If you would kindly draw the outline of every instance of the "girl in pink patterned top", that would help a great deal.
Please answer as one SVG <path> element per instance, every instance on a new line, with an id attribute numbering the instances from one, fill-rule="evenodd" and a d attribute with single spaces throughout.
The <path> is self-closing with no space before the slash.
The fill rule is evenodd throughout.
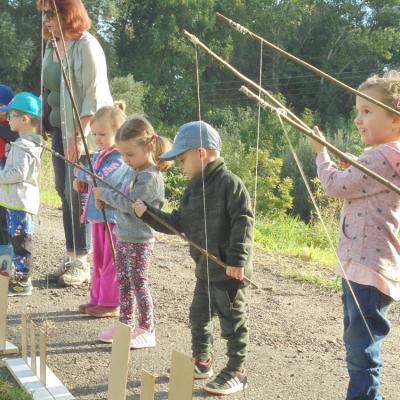
<path id="1" fill-rule="evenodd" d="M 391 302 L 400 299 L 400 243 L 398 237 L 400 218 L 400 196 L 352 166 L 340 171 L 331 160 L 325 147 L 310 139 L 310 144 L 318 154 L 316 159 L 318 174 L 324 189 L 329 196 L 341 198 L 345 201 L 341 213 L 338 250 L 340 261 L 337 272 L 342 278 L 344 317 L 344 338 L 347 366 L 350 380 L 346 400 L 383 400 L 380 390 L 380 376 L 382 365 L 380 358 L 380 351 L 383 340 L 390 330 L 390 323 L 387 316 Z M 357 115 L 355 121 L 362 142 L 371 148 L 366 150 L 357 161 L 400 187 L 400 117 L 360 97 L 356 97 Z M 381 76 L 372 76 L 359 87 L 360 91 L 400 111 L 400 72 L 390 71 Z M 368 325 L 367 327 L 355 302 L 356 298 Z M 315 134 L 322 137 L 321 132 L 315 127 Z"/>

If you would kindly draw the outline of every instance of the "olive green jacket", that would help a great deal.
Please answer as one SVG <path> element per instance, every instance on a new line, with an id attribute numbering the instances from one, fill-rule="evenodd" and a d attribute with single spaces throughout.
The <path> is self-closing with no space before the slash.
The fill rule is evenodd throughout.
<path id="1" fill-rule="evenodd" d="M 223 159 L 219 159 L 207 165 L 204 171 L 204 179 L 207 229 L 207 241 L 209 253 L 214 255 L 224 262 L 227 266 L 244 267 L 246 276 L 250 277 L 252 271 L 253 229 L 254 220 L 249 195 L 242 181 L 227 168 Z M 164 212 L 154 207 L 148 206 L 148 209 L 205 250 L 206 242 L 203 202 L 203 186 L 201 177 L 190 181 L 182 197 L 179 208 L 169 213 Z M 196 264 L 196 277 L 203 280 L 207 280 L 207 263 L 206 256 L 191 246 L 190 253 Z M 222 282 L 231 279 L 226 274 L 224 269 L 209 259 L 209 277 L 211 282 Z M 173 234 L 167 227 L 155 221 L 149 214 L 145 213 L 142 219 L 157 231 Z"/>

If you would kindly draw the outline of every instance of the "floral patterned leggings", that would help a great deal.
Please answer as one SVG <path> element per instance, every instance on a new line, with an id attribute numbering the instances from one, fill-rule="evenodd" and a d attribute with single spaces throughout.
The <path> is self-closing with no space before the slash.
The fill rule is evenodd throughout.
<path id="1" fill-rule="evenodd" d="M 136 304 L 138 309 L 138 326 L 143 329 L 151 332 L 154 328 L 153 301 L 149 285 L 149 275 L 150 259 L 153 252 L 154 243 L 136 243 L 117 241 L 116 246 L 116 260 L 117 278 L 119 286 L 120 296 L 120 314 L 119 318 L 120 322 L 129 325 L 134 325 L 134 309 Z"/>

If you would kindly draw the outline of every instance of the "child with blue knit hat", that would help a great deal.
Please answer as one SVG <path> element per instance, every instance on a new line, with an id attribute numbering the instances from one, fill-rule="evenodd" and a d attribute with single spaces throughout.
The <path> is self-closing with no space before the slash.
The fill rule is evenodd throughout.
<path id="1" fill-rule="evenodd" d="M 9 295 L 30 295 L 32 291 L 32 285 L 30 275 L 33 245 L 32 241 L 34 225 L 33 218 L 38 212 L 40 200 L 39 195 L 39 186 L 38 182 L 42 139 L 39 133 L 41 120 L 41 100 L 36 96 L 27 92 L 21 92 L 15 96 L 7 106 L 0 106 L 0 112 L 6 112 L 11 129 L 19 134 L 19 138 L 12 144 L 4 166 L 0 171 L 0 205 L 6 208 L 7 216 L 8 234 L 14 251 L 13 268 L 2 272 L 10 276 Z"/>
<path id="2" fill-rule="evenodd" d="M 192 241 L 223 261 L 227 266 L 226 271 L 192 246 L 189 253 L 196 264 L 196 284 L 189 316 L 192 336 L 192 353 L 195 360 L 195 379 L 206 379 L 213 376 L 212 335 L 212 317 L 218 316 L 221 328 L 221 336 L 227 340 L 227 351 L 228 361 L 226 367 L 221 370 L 213 380 L 205 385 L 205 392 L 215 395 L 228 395 L 242 391 L 248 383 L 244 366 L 247 354 L 248 338 L 248 330 L 246 312 L 246 286 L 243 282 L 244 276 L 250 277 L 252 268 L 253 226 L 254 220 L 249 195 L 242 181 L 228 169 L 220 156 L 221 140 L 217 131 L 210 125 L 202 121 L 194 121 L 185 124 L 179 128 L 171 150 L 161 155 L 160 159 L 167 160 L 176 159 L 180 164 L 183 173 L 190 179 L 178 207 L 169 214 L 138 200 L 133 205 L 135 213 L 154 229 L 166 233 L 173 234 L 168 228 L 154 219 L 147 211 L 150 211 Z"/>

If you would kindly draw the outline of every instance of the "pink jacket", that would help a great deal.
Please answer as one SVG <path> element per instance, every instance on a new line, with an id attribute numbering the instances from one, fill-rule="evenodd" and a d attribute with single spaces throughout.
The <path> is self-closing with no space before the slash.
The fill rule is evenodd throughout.
<path id="1" fill-rule="evenodd" d="M 332 162 L 327 152 L 319 153 L 316 160 L 319 178 L 327 195 L 344 199 L 344 203 L 341 213 L 339 236 L 338 253 L 342 262 L 353 261 L 361 264 L 374 270 L 384 277 L 394 281 L 400 282 L 400 243 L 398 237 L 400 218 L 400 196 L 352 166 L 342 171 L 337 169 L 336 165 Z M 357 161 L 400 187 L 400 142 L 390 142 L 365 151 Z"/>

